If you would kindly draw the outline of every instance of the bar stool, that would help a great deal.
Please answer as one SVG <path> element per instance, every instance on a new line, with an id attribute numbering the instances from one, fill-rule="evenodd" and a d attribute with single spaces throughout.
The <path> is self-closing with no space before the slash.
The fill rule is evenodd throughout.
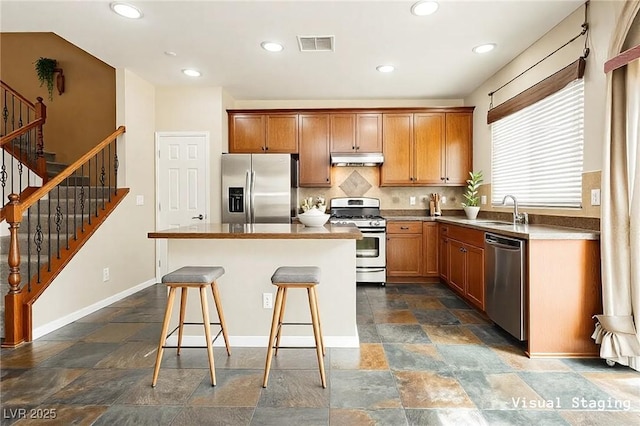
<path id="1" fill-rule="evenodd" d="M 278 286 L 277 290 L 270 335 L 263 381 L 263 388 L 267 387 L 271 363 L 274 350 L 276 355 L 280 344 L 282 325 L 313 325 L 315 347 L 302 347 L 304 348 L 316 348 L 322 387 L 326 389 L 326 382 L 323 358 L 325 352 L 318 310 L 317 294 L 315 288 L 320 283 L 320 267 L 295 267 L 285 266 L 277 268 L 271 279 L 273 285 Z M 286 304 L 287 292 L 289 288 L 303 288 L 307 290 L 312 323 L 287 323 L 283 322 Z"/>
<path id="2" fill-rule="evenodd" d="M 217 266 L 185 266 L 162 277 L 162 282 L 169 287 L 169 292 L 156 360 L 152 383 L 152 387 L 156 386 L 158 376 L 163 354 L 165 348 L 177 348 L 177 355 L 180 355 L 184 325 L 203 325 L 207 343 L 207 349 L 212 386 L 216 385 L 215 371 L 212 345 L 222 333 L 225 343 L 226 351 L 230 356 L 230 349 L 226 325 L 216 280 L 225 273 L 224 268 Z M 187 297 L 188 288 L 199 288 L 203 322 L 184 322 Z M 181 289 L 179 324 L 171 333 L 167 334 L 177 288 Z M 214 323 L 210 322 L 206 290 L 210 286 L 220 322 Z M 165 346 L 166 340 L 177 330 L 178 332 L 178 341 L 177 346 Z M 220 330 L 212 341 L 210 325 L 220 325 Z M 187 348 L 201 348 L 204 346 L 183 346 Z"/>

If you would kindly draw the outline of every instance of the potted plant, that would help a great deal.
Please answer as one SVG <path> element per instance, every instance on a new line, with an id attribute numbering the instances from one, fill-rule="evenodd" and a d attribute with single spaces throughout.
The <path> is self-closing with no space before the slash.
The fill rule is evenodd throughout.
<path id="1" fill-rule="evenodd" d="M 54 85 L 54 75 L 58 72 L 58 76 L 55 82 L 60 95 L 64 92 L 64 78 L 62 69 L 57 67 L 57 60 L 49 58 L 40 57 L 35 63 L 35 68 L 40 85 L 41 86 L 46 83 L 50 101 L 54 99 L 52 97 Z"/>
<path id="2" fill-rule="evenodd" d="M 465 202 L 462 203 L 462 206 L 468 219 L 472 220 L 476 218 L 480 209 L 479 202 L 478 190 L 483 180 L 483 176 L 482 171 L 474 172 L 470 171 L 470 179 L 466 180 L 467 184 L 466 191 L 463 195 Z"/>

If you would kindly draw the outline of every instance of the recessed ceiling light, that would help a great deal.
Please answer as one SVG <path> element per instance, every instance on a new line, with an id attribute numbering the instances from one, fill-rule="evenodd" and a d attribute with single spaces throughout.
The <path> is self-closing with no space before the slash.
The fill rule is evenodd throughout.
<path id="1" fill-rule="evenodd" d="M 394 71 L 395 67 L 392 65 L 380 65 L 376 67 L 376 70 L 383 73 L 389 73 Z"/>
<path id="2" fill-rule="evenodd" d="M 472 49 L 473 52 L 480 54 L 489 52 L 493 50 L 496 46 L 496 44 L 492 43 L 488 43 L 490 44 L 485 44 L 477 46 Z"/>
<path id="3" fill-rule="evenodd" d="M 143 15 L 141 10 L 131 4 L 119 2 L 114 2 L 110 4 L 111 9 L 116 13 L 121 16 L 132 19 L 140 19 Z"/>
<path id="4" fill-rule="evenodd" d="M 164 53 L 166 56 L 175 57 L 177 56 L 177 53 L 173 51 L 164 51 Z"/>
<path id="5" fill-rule="evenodd" d="M 436 12 L 439 7 L 438 3 L 434 1 L 419 1 L 412 5 L 411 9 L 411 13 L 417 16 L 425 16 L 430 15 Z"/>
<path id="6" fill-rule="evenodd" d="M 183 69 L 182 72 L 186 75 L 190 77 L 200 77 L 201 75 L 202 74 L 198 71 L 194 69 Z"/>
<path id="7" fill-rule="evenodd" d="M 270 52 L 279 52 L 283 50 L 283 45 L 279 43 L 275 42 L 267 41 L 265 41 L 261 43 L 261 47 L 266 50 Z"/>

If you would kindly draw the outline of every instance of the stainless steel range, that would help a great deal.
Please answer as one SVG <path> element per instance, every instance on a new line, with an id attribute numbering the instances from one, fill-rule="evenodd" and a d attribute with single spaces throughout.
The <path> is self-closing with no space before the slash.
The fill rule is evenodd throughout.
<path id="1" fill-rule="evenodd" d="M 386 276 L 386 220 L 380 216 L 380 200 L 373 198 L 344 198 L 330 199 L 330 224 L 355 224 L 359 229 L 365 238 L 356 241 L 356 282 L 361 283 L 378 283 L 385 286 Z"/>

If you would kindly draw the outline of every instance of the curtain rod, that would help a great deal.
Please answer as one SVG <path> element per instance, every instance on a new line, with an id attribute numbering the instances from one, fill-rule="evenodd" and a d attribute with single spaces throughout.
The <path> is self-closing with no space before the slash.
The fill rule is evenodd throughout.
<path id="1" fill-rule="evenodd" d="M 582 29 L 580 33 L 575 36 L 567 42 L 523 71 L 501 86 L 489 93 L 488 94 L 491 98 L 494 94 L 514 81 L 530 70 L 538 65 L 548 58 L 580 37 L 587 34 L 589 29 L 588 18 L 588 10 L 589 0 L 585 4 L 584 22 L 581 26 Z M 581 58 L 585 59 L 588 57 L 590 50 L 587 46 L 587 39 L 585 36 L 585 43 L 583 51 Z"/>
<path id="2" fill-rule="evenodd" d="M 604 67 L 604 72 L 607 73 L 616 69 L 620 68 L 637 59 L 640 58 L 640 44 L 621 53 L 609 60 L 605 62 Z"/>

